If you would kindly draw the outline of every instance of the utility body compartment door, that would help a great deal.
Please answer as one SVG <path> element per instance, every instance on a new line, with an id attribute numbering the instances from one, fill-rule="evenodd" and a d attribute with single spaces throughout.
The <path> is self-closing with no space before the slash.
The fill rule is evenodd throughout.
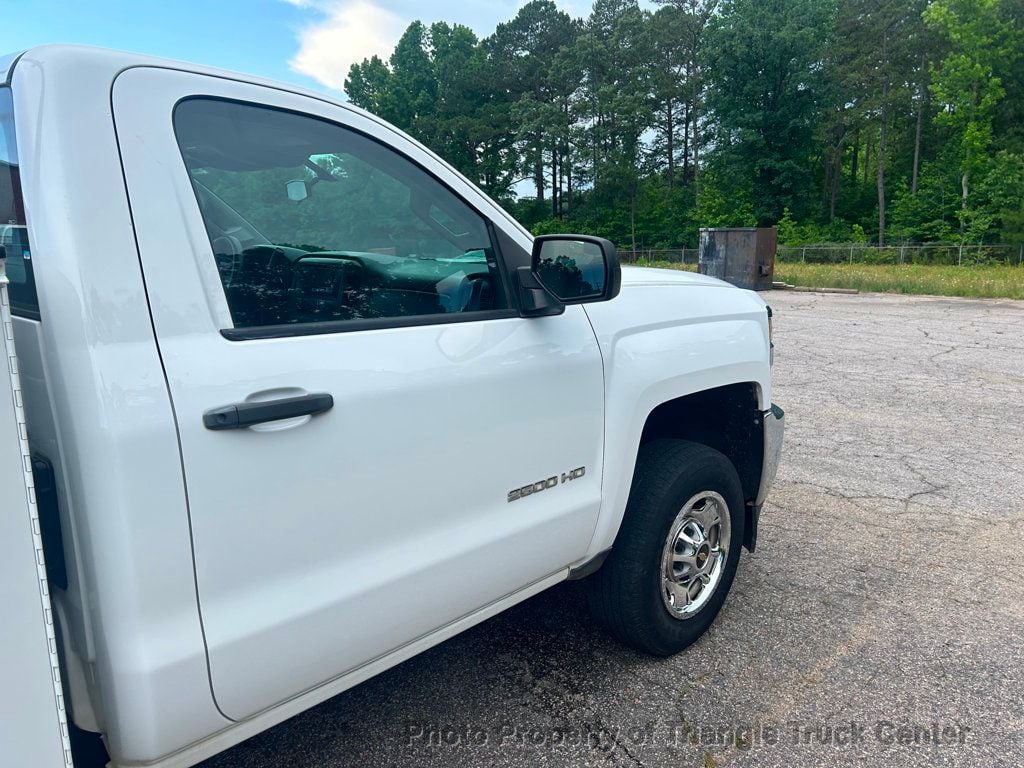
<path id="1" fill-rule="evenodd" d="M 136 68 L 120 74 L 113 88 L 113 111 L 156 338 L 176 416 L 189 506 L 197 589 L 215 699 L 224 715 L 239 720 L 365 665 L 552 574 L 584 556 L 595 528 L 601 499 L 603 384 L 600 352 L 582 306 L 570 306 L 562 316 L 526 320 L 507 309 L 402 325 L 376 321 L 306 335 L 301 317 L 294 333 L 238 333 L 235 320 L 257 316 L 238 302 L 262 299 L 238 275 L 254 273 L 253 254 L 269 254 L 259 269 L 276 259 L 294 276 L 281 290 L 282 304 L 311 314 L 335 311 L 323 296 L 354 296 L 379 315 L 402 310 L 412 294 L 423 306 L 471 301 L 479 286 L 462 294 L 447 287 L 490 268 L 489 290 L 503 290 L 499 255 L 403 260 L 401 222 L 392 226 L 391 247 L 304 255 L 302 241 L 245 246 L 257 234 L 241 222 L 211 224 L 196 195 L 246 168 L 244 160 L 204 159 L 201 133 L 188 139 L 192 159 L 185 163 L 174 124 L 175 106 L 197 97 L 275 110 L 267 122 L 296 115 L 354 131 L 386 153 L 366 174 L 365 196 L 393 175 L 413 187 L 431 175 L 491 227 L 504 226 L 494 204 L 404 136 L 353 109 L 267 87 L 168 69 Z M 211 423 L 250 411 L 233 407 L 319 395 L 319 411 L 229 429 Z M 312 169 L 303 185 L 279 186 L 299 218 L 337 190 L 329 177 L 312 182 Z M 403 283 L 384 289 L 372 269 L 388 271 L 393 261 L 418 286 L 425 270 L 448 271 L 427 296 Z M 465 235 L 448 215 L 439 195 L 437 219 L 456 242 Z M 298 265 L 306 277 L 326 268 L 333 277 L 309 289 L 298 287 Z M 357 273 L 364 286 L 329 294 L 341 277 Z M 557 484 L 510 500 L 510 492 L 553 478 Z M 344 170 L 327 172 L 351 183 L 358 163 L 348 157 Z M 503 222 L 509 237 L 528 247 L 527 239 Z M 415 249 L 445 248 L 421 239 Z M 291 140 L 285 135 L 269 142 L 281 147 Z M 187 162 L 213 167 L 193 172 Z M 283 205 L 276 197 L 258 204 Z M 321 170 L 337 160 L 318 160 Z"/>

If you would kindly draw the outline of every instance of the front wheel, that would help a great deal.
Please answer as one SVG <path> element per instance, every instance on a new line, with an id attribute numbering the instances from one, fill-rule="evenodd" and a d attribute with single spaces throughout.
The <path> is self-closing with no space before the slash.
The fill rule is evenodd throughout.
<path id="1" fill-rule="evenodd" d="M 660 656 L 672 655 L 696 641 L 709 627 L 724 603 L 736 572 L 743 538 L 744 514 L 742 486 L 733 464 L 720 452 L 703 445 L 680 440 L 657 440 L 641 447 L 626 512 L 612 550 L 602 568 L 588 580 L 589 599 L 593 615 L 619 640 L 641 651 Z"/>

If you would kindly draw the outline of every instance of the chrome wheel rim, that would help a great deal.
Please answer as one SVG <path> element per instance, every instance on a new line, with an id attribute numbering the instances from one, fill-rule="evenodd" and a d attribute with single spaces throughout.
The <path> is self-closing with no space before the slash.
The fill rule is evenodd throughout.
<path id="1" fill-rule="evenodd" d="M 670 615 L 677 619 L 687 619 L 697 614 L 708 602 L 721 582 L 729 550 L 731 535 L 731 522 L 728 506 L 722 496 L 717 492 L 706 490 L 693 495 L 682 507 L 671 526 L 663 550 L 661 562 L 661 594 L 663 602 Z"/>

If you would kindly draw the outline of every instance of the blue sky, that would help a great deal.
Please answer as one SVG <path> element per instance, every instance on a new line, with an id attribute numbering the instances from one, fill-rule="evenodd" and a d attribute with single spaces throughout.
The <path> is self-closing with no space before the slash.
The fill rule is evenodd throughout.
<path id="1" fill-rule="evenodd" d="M 374 53 L 386 56 L 411 20 L 460 22 L 474 29 L 480 37 L 491 33 L 498 22 L 511 18 L 524 0 L 436 0 L 427 3 L 411 0 L 137 0 L 0 0 L 0 55 L 43 43 L 60 42 L 83 43 L 158 55 L 265 76 L 321 90 L 339 91 L 350 64 Z M 589 0 L 556 0 L 560 7 L 577 16 L 589 12 Z"/>

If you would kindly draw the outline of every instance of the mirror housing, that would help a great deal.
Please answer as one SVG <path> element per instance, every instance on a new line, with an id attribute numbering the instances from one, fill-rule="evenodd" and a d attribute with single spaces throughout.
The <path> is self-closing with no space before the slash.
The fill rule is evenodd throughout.
<path id="1" fill-rule="evenodd" d="M 588 235 L 556 234 L 539 236 L 534 239 L 531 271 L 543 287 L 563 304 L 590 303 L 610 300 L 619 294 L 621 284 L 621 268 L 616 247 L 606 239 Z"/>
<path id="2" fill-rule="evenodd" d="M 520 312 L 522 317 L 542 317 L 563 314 L 566 305 L 561 301 L 544 286 L 535 272 L 531 267 L 521 266 L 514 271 L 515 283 Z"/>

